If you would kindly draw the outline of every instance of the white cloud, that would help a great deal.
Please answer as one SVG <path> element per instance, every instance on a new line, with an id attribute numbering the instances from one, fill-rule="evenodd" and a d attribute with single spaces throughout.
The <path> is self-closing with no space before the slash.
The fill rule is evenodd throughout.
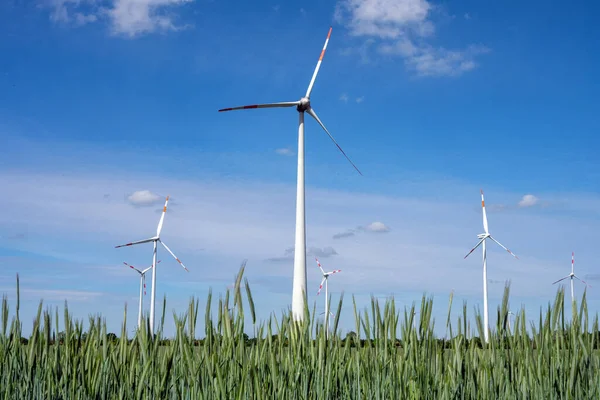
<path id="1" fill-rule="evenodd" d="M 350 237 L 354 236 L 358 232 L 375 232 L 382 233 L 389 232 L 390 228 L 382 222 L 377 221 L 365 226 L 359 226 L 355 229 L 348 229 L 347 231 L 334 234 L 332 237 L 334 239 L 338 239 Z"/>
<path id="2" fill-rule="evenodd" d="M 344 94 L 341 94 L 339 99 L 344 102 L 347 103 L 349 98 L 348 98 L 347 94 L 343 93 Z"/>
<path id="3" fill-rule="evenodd" d="M 358 97 L 355 99 L 356 103 L 362 103 L 364 100 L 364 96 L 360 96 L 362 97 Z"/>
<path id="4" fill-rule="evenodd" d="M 279 148 L 274 151 L 277 153 L 277 154 L 287 156 L 291 156 L 295 155 L 295 152 L 290 148 Z"/>
<path id="5" fill-rule="evenodd" d="M 426 18 L 432 6 L 425 0 L 340 0 L 336 6 L 336 19 L 346 19 L 353 35 L 360 36 L 378 36 L 384 38 L 396 38 L 402 35 L 406 27 L 411 27 L 415 28 L 419 31 L 428 32 L 433 28 Z M 349 12 L 349 17 L 343 14 Z M 429 25 L 424 28 L 423 25 Z"/>
<path id="6" fill-rule="evenodd" d="M 64 23 L 68 23 L 72 22 L 77 25 L 84 25 L 84 24 L 96 21 L 98 17 L 93 13 L 84 13 L 80 11 L 73 11 L 76 9 L 84 7 L 95 9 L 95 4 L 98 0 L 50 0 L 49 4 L 52 8 L 52 11 L 50 15 L 50 19 L 55 22 Z"/>
<path id="7" fill-rule="evenodd" d="M 192 0 L 114 0 L 114 5 L 108 12 L 111 19 L 113 32 L 117 34 L 121 34 L 132 37 L 145 33 L 157 31 L 179 30 L 188 27 L 175 25 L 172 16 L 164 12 L 171 7 L 194 1 Z"/>
<path id="8" fill-rule="evenodd" d="M 398 55 L 404 58 L 406 66 L 420 76 L 457 76 L 476 68 L 475 56 L 490 51 L 482 46 L 470 46 L 462 50 L 450 50 L 439 47 L 434 47 L 425 41 L 435 33 L 435 27 L 431 19 L 431 13 L 434 8 L 427 0 L 339 0 L 336 6 L 335 18 L 338 22 L 346 24 L 353 36 L 371 38 L 376 38 L 380 40 L 379 51 L 386 54 Z"/>
<path id="9" fill-rule="evenodd" d="M 105 1 L 97 0 L 51 0 L 49 4 L 52 9 L 50 17 L 53 22 L 72 23 L 76 25 L 82 25 L 103 19 L 107 19 L 110 25 L 111 32 L 116 35 L 123 35 L 131 38 L 144 34 L 160 31 L 173 31 L 187 28 L 189 25 L 177 25 L 174 21 L 175 17 L 172 10 L 176 7 L 195 0 L 109 0 Z"/>
<path id="10" fill-rule="evenodd" d="M 332 247 L 328 246 L 321 248 L 319 247 L 307 246 L 306 251 L 306 255 L 309 257 L 328 258 L 335 255 L 338 255 L 337 251 Z M 285 250 L 284 256 L 278 257 L 272 257 L 267 259 L 267 261 L 279 262 L 282 261 L 289 261 L 294 259 L 295 251 L 294 247 L 290 247 Z"/>
<path id="11" fill-rule="evenodd" d="M 535 196 L 531 194 L 528 194 L 523 196 L 521 200 L 519 201 L 518 206 L 523 208 L 527 207 L 531 207 L 534 206 L 539 203 L 539 199 Z"/>
<path id="12" fill-rule="evenodd" d="M 148 190 L 139 190 L 127 196 L 127 201 L 134 206 L 138 206 L 142 207 L 147 206 L 153 206 L 162 203 L 163 199 L 164 198 Z"/>
<path id="13" fill-rule="evenodd" d="M 366 227 L 366 230 L 373 232 L 389 232 L 390 228 L 381 222 L 373 222 Z"/>
<path id="14" fill-rule="evenodd" d="M 442 76 L 457 76 L 476 68 L 475 56 L 484 53 L 489 52 L 489 49 L 483 46 L 470 46 L 461 51 L 449 50 L 442 48 L 437 48 L 427 45 L 416 46 L 409 39 L 402 39 L 392 44 L 383 44 L 379 50 L 385 54 L 398 54 L 402 56 L 408 69 L 413 71 L 419 76 L 439 77 Z"/>

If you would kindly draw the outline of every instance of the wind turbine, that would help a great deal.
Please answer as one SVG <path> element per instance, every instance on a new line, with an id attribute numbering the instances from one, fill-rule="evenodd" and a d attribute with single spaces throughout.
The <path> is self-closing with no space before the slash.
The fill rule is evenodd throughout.
<path id="1" fill-rule="evenodd" d="M 306 294 L 306 263 L 305 198 L 305 173 L 304 160 L 305 156 L 304 117 L 305 112 L 315 119 L 344 156 L 361 175 L 360 171 L 349 158 L 318 117 L 311 105 L 310 97 L 316 77 L 320 68 L 332 30 L 331 26 L 307 90 L 304 96 L 299 101 L 292 101 L 252 105 L 221 109 L 218 112 L 249 109 L 264 108 L 295 107 L 299 114 L 298 139 L 297 189 L 294 265 L 292 301 L 292 310 L 295 320 L 304 320 L 304 301 Z"/>
<path id="2" fill-rule="evenodd" d="M 513 333 L 512 332 L 510 317 L 515 315 L 512 311 L 508 311 L 507 315 L 507 319 L 508 327 L 509 334 Z"/>
<path id="3" fill-rule="evenodd" d="M 322 280 L 318 291 L 317 296 L 319 295 L 323 287 L 323 282 L 325 285 L 325 309 L 326 321 L 325 323 L 326 337 L 328 337 L 329 330 L 329 326 L 330 314 L 332 315 L 329 310 L 328 287 L 328 280 L 329 276 L 336 273 L 341 272 L 341 270 L 334 270 L 329 272 L 325 272 L 322 267 L 318 259 L 315 257 L 317 264 L 323 275 L 323 280 Z"/>
<path id="4" fill-rule="evenodd" d="M 572 303 L 574 300 L 574 295 L 573 278 L 580 280 L 583 283 L 587 286 L 591 287 L 591 286 L 574 274 L 574 252 L 572 252 L 572 264 L 571 273 L 568 275 L 552 283 L 555 284 L 565 279 L 570 278 L 570 283 L 571 293 Z"/>
<path id="5" fill-rule="evenodd" d="M 483 226 L 486 233 L 478 234 L 477 236 L 480 240 L 475 247 L 471 249 L 469 253 L 464 257 L 465 259 L 478 247 L 482 244 L 483 254 L 483 287 L 484 309 L 484 334 L 485 342 L 488 342 L 489 331 L 488 314 L 488 301 L 487 278 L 487 269 L 486 246 L 486 239 L 490 239 L 496 243 L 517 259 L 519 258 L 503 245 L 491 236 L 488 229 L 488 224 L 485 207 L 483 190 L 481 190 L 481 201 L 483 217 Z"/>
<path id="6" fill-rule="evenodd" d="M 140 283 L 139 304 L 138 327 L 139 330 L 141 327 L 143 308 L 143 295 L 146 295 L 146 291 L 145 276 L 146 272 L 150 270 L 153 267 L 151 266 L 143 270 L 140 270 L 129 264 L 125 262 L 122 263 L 134 270 L 140 274 Z M 157 264 L 161 262 L 160 259 Z"/>
<path id="7" fill-rule="evenodd" d="M 169 196 L 167 196 L 160 220 L 159 221 L 155 237 L 151 237 L 151 238 L 129 243 L 122 245 L 114 246 L 117 248 L 139 244 L 152 242 L 153 244 L 152 282 L 150 318 L 150 322 L 152 337 L 154 334 L 155 305 L 156 285 L 156 276 L 157 242 L 159 242 L 188 273 L 189 271 L 164 242 L 160 238 L 160 234 L 162 229 L 167 207 Z"/>

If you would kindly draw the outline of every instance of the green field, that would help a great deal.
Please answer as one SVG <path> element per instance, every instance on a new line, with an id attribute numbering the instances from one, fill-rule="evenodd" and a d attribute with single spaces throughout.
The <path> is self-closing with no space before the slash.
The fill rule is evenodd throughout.
<path id="1" fill-rule="evenodd" d="M 448 306 L 448 319 L 442 322 L 448 339 L 433 336 L 432 299 L 423 298 L 415 330 L 412 319 L 413 310 L 397 311 L 392 299 L 380 305 L 374 298 L 369 309 L 358 310 L 354 301 L 355 328 L 353 333 L 332 335 L 327 339 L 320 323 L 315 321 L 315 310 L 305 309 L 309 316 L 303 323 L 295 323 L 289 313 L 260 322 L 256 320 L 250 287 L 239 273 L 235 290 L 218 301 L 219 313 L 211 317 L 212 294 L 206 300 L 205 333 L 195 332 L 199 308 L 199 300 L 191 300 L 187 312 L 172 317 L 177 334 L 165 339 L 159 331 L 153 340 L 147 326 L 128 339 L 125 322 L 120 336 L 107 334 L 105 322 L 99 317 L 90 317 L 88 330 L 84 332 L 82 321 L 73 320 L 65 303 L 64 313 L 44 311 L 40 302 L 31 337 L 22 339 L 18 297 L 12 318 L 7 297 L 3 297 L 0 342 L 0 397 L 6 399 L 394 399 L 600 399 L 600 371 L 598 323 L 597 315 L 590 324 L 584 294 L 580 306 L 573 305 L 571 321 L 566 321 L 564 292 L 559 289 L 553 302 L 530 323 L 524 312 L 519 312 L 510 333 L 502 322 L 492 328 L 489 344 L 482 343 L 483 329 L 481 319 L 477 314 L 474 338 L 467 322 L 467 305 L 462 304 L 462 317 L 451 322 L 452 296 Z M 507 321 L 509 290 L 506 286 L 502 305 L 498 309 L 498 321 Z M 244 316 L 249 313 L 254 327 L 244 327 Z M 343 302 L 341 298 L 334 315 L 339 316 Z M 159 329 L 167 323 L 163 313 Z M 250 329 L 255 333 L 249 336 L 243 332 Z M 336 318 L 333 328 L 338 331 Z"/>

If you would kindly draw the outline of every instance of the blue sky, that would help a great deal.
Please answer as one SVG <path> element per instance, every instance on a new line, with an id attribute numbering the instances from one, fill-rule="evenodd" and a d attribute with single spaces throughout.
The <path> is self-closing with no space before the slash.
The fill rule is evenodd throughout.
<path id="1" fill-rule="evenodd" d="M 285 250 L 293 246 L 297 132 L 297 113 L 292 109 L 217 112 L 219 108 L 275 101 L 295 101 L 304 95 L 330 24 L 334 30 L 310 100 L 321 119 L 365 176 L 358 176 L 312 119 L 306 125 L 307 243 L 311 255 L 320 254 L 324 269 L 343 269 L 329 281 L 334 302 L 342 289 L 366 305 L 370 294 L 393 294 L 402 305 L 419 300 L 424 292 L 434 296 L 439 326 L 444 319 L 450 291 L 473 307 L 481 304 L 481 253 L 462 260 L 482 230 L 478 189 L 485 189 L 491 233 L 520 256 L 519 262 L 493 246 L 489 251 L 490 311 L 492 323 L 504 279 L 513 280 L 512 308 L 524 305 L 533 319 L 556 291 L 551 282 L 569 273 L 571 250 L 576 254 L 576 273 L 598 285 L 595 232 L 600 228 L 598 109 L 599 30 L 594 23 L 600 7 L 591 1 L 562 4 L 505 2 L 497 5 L 466 1 L 447 3 L 422 0 L 346 0 L 296 3 L 153 0 L 72 0 L 10 1 L 0 3 L 0 136 L 6 152 L 0 161 L 1 206 L 6 211 L 0 219 L 0 290 L 14 299 L 14 273 L 20 273 L 26 318 L 33 315 L 40 297 L 49 305 L 61 305 L 66 298 L 78 318 L 101 311 L 112 330 L 118 332 L 124 303 L 128 303 L 130 328 L 137 318 L 137 277 L 122 262 L 143 266 L 151 262 L 151 246 L 114 250 L 116 244 L 151 236 L 156 226 L 164 196 L 172 197 L 162 237 L 190 270 L 188 274 L 162 252 L 157 297 L 167 294 L 169 310 L 184 307 L 190 295 L 204 300 L 209 286 L 219 293 L 230 283 L 242 260 L 248 258 L 246 274 L 254 287 L 260 319 L 286 308 L 291 300 L 292 263 Z M 320 280 L 317 267 L 309 256 L 308 279 L 311 305 Z M 343 330 L 354 327 L 348 301 L 342 318 Z M 600 308 L 600 297 L 593 286 L 588 293 L 592 310 Z M 146 204 L 133 204 L 129 195 L 147 190 Z"/>

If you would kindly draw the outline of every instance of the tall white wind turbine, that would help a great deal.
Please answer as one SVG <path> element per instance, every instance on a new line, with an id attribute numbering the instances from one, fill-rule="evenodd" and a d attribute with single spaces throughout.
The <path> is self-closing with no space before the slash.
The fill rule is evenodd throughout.
<path id="1" fill-rule="evenodd" d="M 298 143 L 297 184 L 295 244 L 292 302 L 292 311 L 295 320 L 304 320 L 304 301 L 306 294 L 306 242 L 305 219 L 305 175 L 304 158 L 305 154 L 304 123 L 304 112 L 309 113 L 323 129 L 340 151 L 359 173 L 363 175 L 345 153 L 321 121 L 312 107 L 310 97 L 316 77 L 320 68 L 328 43 L 333 28 L 330 27 L 325 43 L 305 95 L 298 101 L 271 103 L 220 109 L 219 112 L 248 109 L 265 108 L 295 107 L 299 114 Z"/>
<path id="2" fill-rule="evenodd" d="M 315 257 L 318 266 L 321 271 L 323 276 L 317 295 L 318 296 L 323 288 L 323 284 L 325 284 L 325 324 L 326 338 L 328 338 L 329 330 L 329 322 L 331 313 L 329 310 L 328 287 L 328 280 L 329 276 L 342 271 L 340 270 L 334 270 L 329 272 L 325 272 L 322 267 L 318 259 Z"/>
<path id="3" fill-rule="evenodd" d="M 150 315 L 150 325 L 152 336 L 154 335 L 155 306 L 156 284 L 156 275 L 157 243 L 160 242 L 161 244 L 186 271 L 189 272 L 182 262 L 180 261 L 170 249 L 160 238 L 160 234 L 162 229 L 167 207 L 169 196 L 167 196 L 161 217 L 157 228 L 156 235 L 151 238 L 116 246 L 114 247 L 117 248 L 139 244 L 152 242 L 153 244 L 152 281 Z"/>
<path id="4" fill-rule="evenodd" d="M 574 252 L 572 252 L 572 264 L 571 273 L 568 275 L 552 283 L 555 284 L 564 280 L 570 278 L 570 284 L 572 303 L 574 300 L 574 292 L 573 279 L 577 279 L 583 283 L 587 286 L 591 287 L 592 286 L 588 284 L 577 276 L 575 275 L 574 270 Z"/>
<path id="5" fill-rule="evenodd" d="M 477 236 L 480 240 L 475 247 L 471 249 L 469 253 L 464 257 L 465 259 L 478 247 L 482 244 L 483 254 L 483 288 L 484 310 L 484 334 L 485 342 L 488 342 L 489 333 L 488 304 L 487 274 L 486 242 L 486 239 L 489 239 L 496 243 L 518 260 L 518 257 L 507 248 L 491 236 L 488 229 L 488 222 L 485 207 L 483 190 L 481 190 L 481 201 L 483 217 L 483 225 L 485 233 L 479 234 Z"/>
<path id="6" fill-rule="evenodd" d="M 151 266 L 143 270 L 140 270 L 133 266 L 125 262 L 123 264 L 129 267 L 139 273 L 140 277 L 140 285 L 139 302 L 138 325 L 138 329 L 140 329 L 142 320 L 143 308 L 143 297 L 146 293 L 145 274 L 153 267 Z M 157 264 L 161 262 L 160 259 Z"/>

